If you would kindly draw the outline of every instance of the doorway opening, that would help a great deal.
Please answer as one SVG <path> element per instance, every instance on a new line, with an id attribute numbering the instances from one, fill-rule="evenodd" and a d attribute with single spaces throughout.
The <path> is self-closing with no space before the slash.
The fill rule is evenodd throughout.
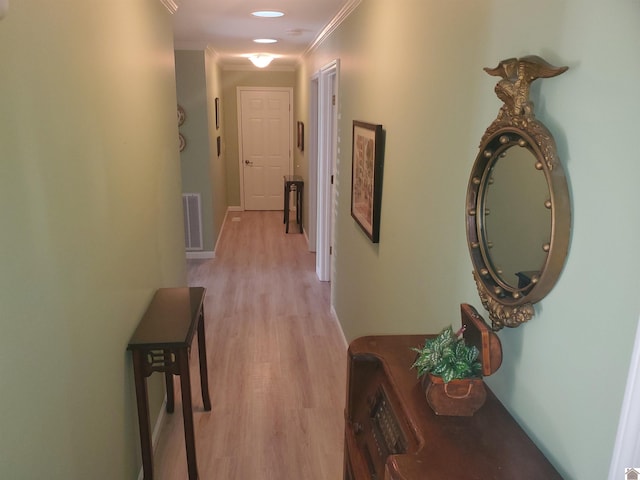
<path id="1" fill-rule="evenodd" d="M 333 270 L 332 253 L 336 211 L 334 182 L 336 169 L 337 155 L 338 101 L 339 60 L 335 60 L 322 68 L 317 76 L 317 163 L 317 231 L 316 254 L 316 271 L 318 278 L 322 281 L 331 281 Z M 314 92 L 312 79 L 312 94 Z"/>
<path id="2" fill-rule="evenodd" d="M 310 86 L 309 130 L 308 153 L 309 168 L 308 171 L 308 214 L 309 218 L 307 223 L 308 243 L 308 248 L 310 252 L 317 252 L 317 234 L 318 236 L 317 213 L 318 169 L 318 114 L 319 92 L 319 74 L 317 73 L 312 76 Z"/>

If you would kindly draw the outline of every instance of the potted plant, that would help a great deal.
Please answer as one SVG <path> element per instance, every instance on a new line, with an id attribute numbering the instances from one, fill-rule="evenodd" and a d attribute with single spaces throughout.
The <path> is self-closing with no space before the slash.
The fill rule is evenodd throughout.
<path id="1" fill-rule="evenodd" d="M 463 336 L 464 327 L 455 333 L 450 325 L 441 331 L 436 337 L 428 338 L 422 348 L 412 348 L 418 355 L 411 368 L 416 368 L 419 378 L 423 377 L 423 385 L 426 389 L 427 401 L 437 415 L 471 416 L 485 402 L 486 394 L 482 377 L 482 365 L 478 359 L 480 354 L 479 350 L 473 345 L 467 345 Z"/>

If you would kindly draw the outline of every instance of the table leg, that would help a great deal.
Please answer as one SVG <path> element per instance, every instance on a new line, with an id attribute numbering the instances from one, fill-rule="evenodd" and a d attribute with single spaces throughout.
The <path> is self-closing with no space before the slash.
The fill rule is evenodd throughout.
<path id="1" fill-rule="evenodd" d="M 296 185 L 295 198 L 296 218 L 296 224 L 300 225 L 299 224 L 299 193 L 298 188 Z"/>
<path id="2" fill-rule="evenodd" d="M 174 413 L 174 392 L 173 375 L 168 370 L 165 374 L 165 379 L 167 400 L 166 409 L 167 413 Z M 165 365 L 170 365 L 172 362 L 172 354 L 170 350 L 164 350 L 164 357 Z"/>
<path id="3" fill-rule="evenodd" d="M 201 388 L 204 408 L 207 412 L 211 410 L 211 403 L 209 394 L 208 377 L 208 370 L 206 354 L 206 343 L 204 323 L 204 305 L 203 308 L 200 312 L 198 323 L 198 348 L 199 356 L 200 374 Z"/>
<path id="4" fill-rule="evenodd" d="M 285 217 L 286 229 L 285 233 L 288 233 L 289 229 L 289 215 L 290 189 L 290 185 L 287 185 L 285 196 L 285 207 L 284 205 L 285 211 Z"/>
<path id="5" fill-rule="evenodd" d="M 297 187 L 297 210 L 296 214 L 297 218 L 297 222 L 299 225 L 300 233 L 303 233 L 302 218 L 302 212 L 303 192 L 303 188 L 301 184 L 300 183 Z"/>
<path id="6" fill-rule="evenodd" d="M 146 380 L 143 367 L 145 361 L 144 356 L 144 352 L 139 350 L 133 350 L 132 353 L 137 404 L 140 440 L 144 476 L 144 480 L 153 480 L 153 468 L 152 447 L 150 427 L 150 422 L 148 406 L 148 394 Z"/>
<path id="7" fill-rule="evenodd" d="M 183 411 L 184 429 L 188 474 L 189 480 L 197 480 L 198 476 L 196 456 L 194 425 L 192 406 L 188 353 L 188 348 L 180 348 L 177 352 L 181 386 L 181 394 Z"/>

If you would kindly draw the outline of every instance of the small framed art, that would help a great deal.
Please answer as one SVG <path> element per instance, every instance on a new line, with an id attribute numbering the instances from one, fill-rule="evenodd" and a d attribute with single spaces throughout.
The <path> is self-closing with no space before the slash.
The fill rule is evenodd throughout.
<path id="1" fill-rule="evenodd" d="M 357 121 L 353 121 L 352 166 L 351 215 L 374 244 L 379 242 L 383 163 L 384 149 L 384 133 L 381 125 Z"/>
<path id="2" fill-rule="evenodd" d="M 298 148 L 302 151 L 304 151 L 304 123 L 298 120 L 297 125 L 297 144 Z"/>
<path id="3" fill-rule="evenodd" d="M 215 116 L 216 130 L 220 128 L 220 100 L 217 96 L 214 101 L 215 107 Z"/>

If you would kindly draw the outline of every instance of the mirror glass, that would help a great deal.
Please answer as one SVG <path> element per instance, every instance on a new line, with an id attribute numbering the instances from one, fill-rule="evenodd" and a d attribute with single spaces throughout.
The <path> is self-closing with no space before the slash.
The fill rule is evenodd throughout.
<path id="1" fill-rule="evenodd" d="M 484 190 L 482 245 L 486 247 L 485 252 L 487 262 L 497 279 L 513 289 L 522 289 L 528 287 L 533 278 L 539 278 L 547 256 L 545 246 L 549 245 L 551 234 L 551 211 L 545 205 L 549 199 L 549 188 L 543 171 L 535 169 L 537 159 L 529 149 L 516 145 L 512 145 L 493 158 L 488 171 L 487 184 Z"/>

